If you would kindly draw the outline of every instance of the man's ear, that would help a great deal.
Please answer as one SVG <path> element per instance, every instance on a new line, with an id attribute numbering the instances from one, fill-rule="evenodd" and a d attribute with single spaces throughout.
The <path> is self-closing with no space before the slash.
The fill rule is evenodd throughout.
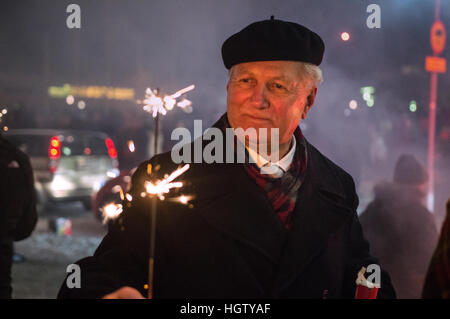
<path id="1" fill-rule="evenodd" d="M 307 98 L 307 105 L 308 109 L 311 108 L 314 103 L 317 93 L 318 87 L 317 89 L 317 85 L 311 92 L 309 96 Z"/>
<path id="2" fill-rule="evenodd" d="M 315 98 L 317 94 L 317 87 L 314 87 L 310 94 L 307 98 L 306 104 L 304 110 L 302 114 L 302 119 L 306 119 L 307 115 L 307 114 L 313 105 L 315 100 Z"/>

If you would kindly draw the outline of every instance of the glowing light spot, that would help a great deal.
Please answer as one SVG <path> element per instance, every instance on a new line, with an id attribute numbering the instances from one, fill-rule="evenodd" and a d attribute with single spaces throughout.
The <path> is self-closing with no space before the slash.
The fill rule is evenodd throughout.
<path id="1" fill-rule="evenodd" d="M 416 101 L 413 100 L 410 102 L 409 109 L 411 112 L 416 112 L 417 110 L 417 105 Z"/>
<path id="2" fill-rule="evenodd" d="M 71 149 L 68 147 L 63 147 L 63 151 L 64 155 L 69 156 L 71 155 Z"/>
<path id="3" fill-rule="evenodd" d="M 358 104 L 356 100 L 351 100 L 349 104 L 349 108 L 352 110 L 355 110 L 358 106 Z"/>
<path id="4" fill-rule="evenodd" d="M 347 32 L 342 32 L 341 35 L 341 39 L 344 41 L 348 41 L 350 38 L 350 34 Z"/>
<path id="5" fill-rule="evenodd" d="M 52 139 L 51 142 L 51 146 L 57 148 L 61 145 L 60 144 L 59 140 L 55 139 Z"/>
<path id="6" fill-rule="evenodd" d="M 68 105 L 72 105 L 74 102 L 75 101 L 74 96 L 70 95 L 69 94 L 66 98 L 66 102 Z"/>
<path id="7" fill-rule="evenodd" d="M 135 152 L 135 147 L 134 142 L 133 140 L 129 140 L 128 143 L 128 147 L 130 151 L 131 152 Z"/>
<path id="8" fill-rule="evenodd" d="M 187 204 L 188 200 L 189 199 L 185 196 L 181 196 L 180 199 L 179 199 L 182 204 Z"/>
<path id="9" fill-rule="evenodd" d="M 85 109 L 86 105 L 86 104 L 85 102 L 81 100 L 81 101 L 78 102 L 78 108 L 81 110 Z"/>

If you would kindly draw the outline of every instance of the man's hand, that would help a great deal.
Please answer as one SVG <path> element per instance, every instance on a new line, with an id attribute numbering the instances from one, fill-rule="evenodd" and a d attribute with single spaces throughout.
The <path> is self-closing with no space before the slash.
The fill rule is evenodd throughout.
<path id="1" fill-rule="evenodd" d="M 129 287 L 125 286 L 109 294 L 105 295 L 102 299 L 145 299 L 139 291 L 131 287 Z"/>

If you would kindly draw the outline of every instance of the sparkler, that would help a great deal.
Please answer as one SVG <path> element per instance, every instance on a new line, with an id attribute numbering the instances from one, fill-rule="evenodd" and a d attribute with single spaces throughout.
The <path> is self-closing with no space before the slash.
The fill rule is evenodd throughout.
<path id="1" fill-rule="evenodd" d="M 100 209 L 102 213 L 103 220 L 103 224 L 105 224 L 110 220 L 116 219 L 116 218 L 120 216 L 123 211 L 123 207 L 122 204 L 114 203 L 115 202 L 111 202 L 100 208 Z M 122 187 L 119 185 L 117 185 L 111 190 L 115 193 L 119 192 L 120 194 L 120 198 L 122 201 L 126 198 L 130 203 L 132 201 L 132 197 L 129 193 L 124 194 Z"/>
<path id="2" fill-rule="evenodd" d="M 154 155 L 157 151 L 158 142 L 159 120 L 159 115 L 165 116 L 168 111 L 172 110 L 176 105 L 187 112 L 193 111 L 191 109 L 192 102 L 185 98 L 177 102 L 177 99 L 186 93 L 194 89 L 196 85 L 191 85 L 170 95 L 161 96 L 159 88 L 155 89 L 147 88 L 146 91 L 145 97 L 143 101 L 137 100 L 137 104 L 144 104 L 143 109 L 147 112 L 151 113 L 155 120 L 154 139 L 155 137 L 154 146 Z"/>
<path id="3" fill-rule="evenodd" d="M 164 200 L 164 194 L 169 193 L 172 188 L 181 188 L 183 184 L 180 182 L 172 182 L 189 169 L 190 165 L 188 163 L 182 167 L 165 176 L 164 179 L 160 180 L 155 183 L 149 182 L 150 181 L 145 182 L 145 187 L 147 194 L 151 195 L 151 223 L 150 240 L 149 263 L 148 300 L 153 298 L 154 265 L 155 253 L 155 239 L 156 227 L 157 205 L 157 198 Z M 151 174 L 152 170 L 151 164 L 148 164 L 146 173 Z M 180 197 L 180 202 L 186 204 L 189 198 L 185 196 L 182 200 Z"/>
<path id="4" fill-rule="evenodd" d="M 165 200 L 164 194 L 168 194 L 172 188 L 181 188 L 184 184 L 181 182 L 174 182 L 174 180 L 184 173 L 191 167 L 187 164 L 169 174 L 166 174 L 163 179 L 155 182 L 146 181 L 144 185 L 146 192 L 142 193 L 140 197 L 146 197 L 148 193 L 151 198 L 151 207 L 150 216 L 151 222 L 150 239 L 149 262 L 149 271 L 148 284 L 144 287 L 148 289 L 148 298 L 153 299 L 154 260 L 155 258 L 155 238 L 156 230 L 157 200 Z M 117 218 L 123 212 L 123 208 L 122 204 L 118 204 L 111 202 L 101 208 L 104 224 L 108 221 Z M 128 202 L 132 202 L 133 198 L 129 193 L 124 193 L 120 185 L 116 185 L 113 190 L 120 193 L 120 197 L 122 201 L 126 198 Z M 186 205 L 193 197 L 183 195 L 170 200 Z M 147 169 L 147 173 L 149 176 L 152 172 L 152 165 L 148 163 Z M 158 165 L 155 170 L 159 169 Z M 192 204 L 188 207 L 192 208 Z"/>
<path id="5" fill-rule="evenodd" d="M 185 98 L 177 102 L 177 99 L 186 93 L 194 89 L 196 85 L 191 85 L 178 91 L 173 94 L 169 95 L 161 96 L 159 88 L 155 89 L 147 88 L 146 91 L 145 97 L 143 101 L 136 101 L 140 104 L 144 104 L 143 109 L 148 112 L 151 113 L 154 118 L 156 118 L 158 114 L 166 115 L 168 111 L 172 110 L 176 106 L 184 109 L 193 103 L 189 100 Z"/>

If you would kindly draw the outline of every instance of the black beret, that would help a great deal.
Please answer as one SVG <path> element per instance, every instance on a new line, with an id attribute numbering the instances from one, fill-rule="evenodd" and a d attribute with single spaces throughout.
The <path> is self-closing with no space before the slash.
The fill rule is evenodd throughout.
<path id="1" fill-rule="evenodd" d="M 270 20 L 265 20 L 252 23 L 239 32 L 231 36 L 222 44 L 222 56 L 225 67 L 229 69 L 234 65 L 246 62 L 283 60 L 305 62 L 318 65 L 322 62 L 324 51 L 324 43 L 319 35 L 305 27 L 296 23 L 273 19 L 273 15 Z"/>

